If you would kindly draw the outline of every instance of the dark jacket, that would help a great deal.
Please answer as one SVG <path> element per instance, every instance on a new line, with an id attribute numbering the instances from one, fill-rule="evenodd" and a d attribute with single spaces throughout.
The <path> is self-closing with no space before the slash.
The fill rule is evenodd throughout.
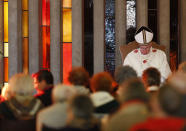
<path id="1" fill-rule="evenodd" d="M 36 94 L 35 97 L 41 100 L 41 101 L 45 107 L 51 105 L 52 103 L 51 95 L 53 87 L 53 86 L 50 87 L 44 90 L 42 94 Z"/>

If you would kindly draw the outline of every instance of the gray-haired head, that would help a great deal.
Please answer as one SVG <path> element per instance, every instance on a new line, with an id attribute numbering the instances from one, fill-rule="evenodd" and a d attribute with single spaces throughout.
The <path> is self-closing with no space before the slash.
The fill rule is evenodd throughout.
<path id="1" fill-rule="evenodd" d="M 164 112 L 165 112 L 170 115 L 176 114 L 179 110 L 181 106 L 181 103 L 184 101 L 182 101 L 183 99 L 181 93 L 175 88 L 171 85 L 169 84 L 166 84 L 162 85 L 159 91 L 158 96 L 158 100 L 160 105 Z"/>
<path id="2" fill-rule="evenodd" d="M 59 84 L 55 86 L 52 91 L 52 98 L 54 102 L 62 102 L 67 100 L 71 97 L 76 94 L 76 88 L 75 90 L 74 86 L 67 85 L 61 84 Z"/>
<path id="3" fill-rule="evenodd" d="M 120 100 L 122 102 L 124 102 L 132 100 L 138 100 L 142 101 L 146 103 L 149 101 L 149 96 L 147 92 L 145 90 L 144 85 L 141 80 L 140 78 L 133 78 L 129 80 L 122 85 L 124 87 L 121 89 Z"/>
<path id="4" fill-rule="evenodd" d="M 11 95 L 32 95 L 32 94 L 34 90 L 34 83 L 33 78 L 29 75 L 22 73 L 18 73 L 20 74 L 16 74 L 10 78 L 9 83 L 9 90 Z"/>
<path id="5" fill-rule="evenodd" d="M 116 82 L 120 85 L 126 81 L 127 80 L 133 78 L 137 78 L 137 73 L 136 72 L 132 67 L 128 66 L 121 66 L 117 67 L 117 68 L 115 72 L 115 78 Z"/>
<path id="6" fill-rule="evenodd" d="M 186 74 L 182 72 L 178 71 L 180 72 L 175 72 L 170 75 L 167 80 L 168 84 L 169 83 L 178 90 L 183 93 L 186 94 Z"/>
<path id="7" fill-rule="evenodd" d="M 72 97 L 69 102 L 69 108 L 72 112 L 74 116 L 74 118 L 84 119 L 88 120 L 88 119 L 92 118 L 93 113 L 94 109 L 93 103 L 88 95 L 77 95 L 73 97 Z"/>

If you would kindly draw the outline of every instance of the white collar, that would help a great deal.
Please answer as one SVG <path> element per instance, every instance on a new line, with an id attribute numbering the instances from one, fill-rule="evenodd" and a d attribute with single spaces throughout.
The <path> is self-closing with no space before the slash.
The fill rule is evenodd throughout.
<path id="1" fill-rule="evenodd" d="M 114 97 L 107 92 L 103 91 L 99 91 L 99 92 L 94 93 L 90 95 L 91 98 L 95 107 L 98 107 L 111 101 L 114 100 Z"/>
<path id="2" fill-rule="evenodd" d="M 157 86 L 149 86 L 146 91 L 148 92 L 153 91 L 158 91 L 159 89 L 159 87 Z"/>

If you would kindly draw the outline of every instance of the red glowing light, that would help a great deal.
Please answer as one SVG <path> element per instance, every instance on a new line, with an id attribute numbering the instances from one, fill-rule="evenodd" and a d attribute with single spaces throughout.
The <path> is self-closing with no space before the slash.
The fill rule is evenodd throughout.
<path id="1" fill-rule="evenodd" d="M 68 80 L 68 75 L 72 68 L 72 43 L 63 43 L 63 83 L 68 84 L 69 83 Z"/>
<path id="2" fill-rule="evenodd" d="M 42 25 L 46 26 L 50 26 L 50 0 L 42 0 Z"/>
<path id="3" fill-rule="evenodd" d="M 42 27 L 42 34 L 43 38 L 42 36 L 43 40 L 42 38 L 43 48 L 43 68 L 45 68 L 45 69 L 50 67 L 50 27 L 46 26 L 47 27 Z"/>
<path id="4" fill-rule="evenodd" d="M 42 61 L 43 59 L 42 64 L 42 68 L 49 69 L 50 67 L 50 0 L 42 0 L 42 54 L 43 58 Z"/>

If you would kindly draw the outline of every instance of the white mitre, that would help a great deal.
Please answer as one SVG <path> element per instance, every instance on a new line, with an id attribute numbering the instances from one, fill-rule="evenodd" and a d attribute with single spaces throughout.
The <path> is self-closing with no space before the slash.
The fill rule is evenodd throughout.
<path id="1" fill-rule="evenodd" d="M 136 31 L 135 35 L 135 39 L 137 43 L 142 44 L 147 44 L 151 42 L 153 38 L 153 34 L 152 30 L 144 26 L 141 27 L 141 28 Z"/>

